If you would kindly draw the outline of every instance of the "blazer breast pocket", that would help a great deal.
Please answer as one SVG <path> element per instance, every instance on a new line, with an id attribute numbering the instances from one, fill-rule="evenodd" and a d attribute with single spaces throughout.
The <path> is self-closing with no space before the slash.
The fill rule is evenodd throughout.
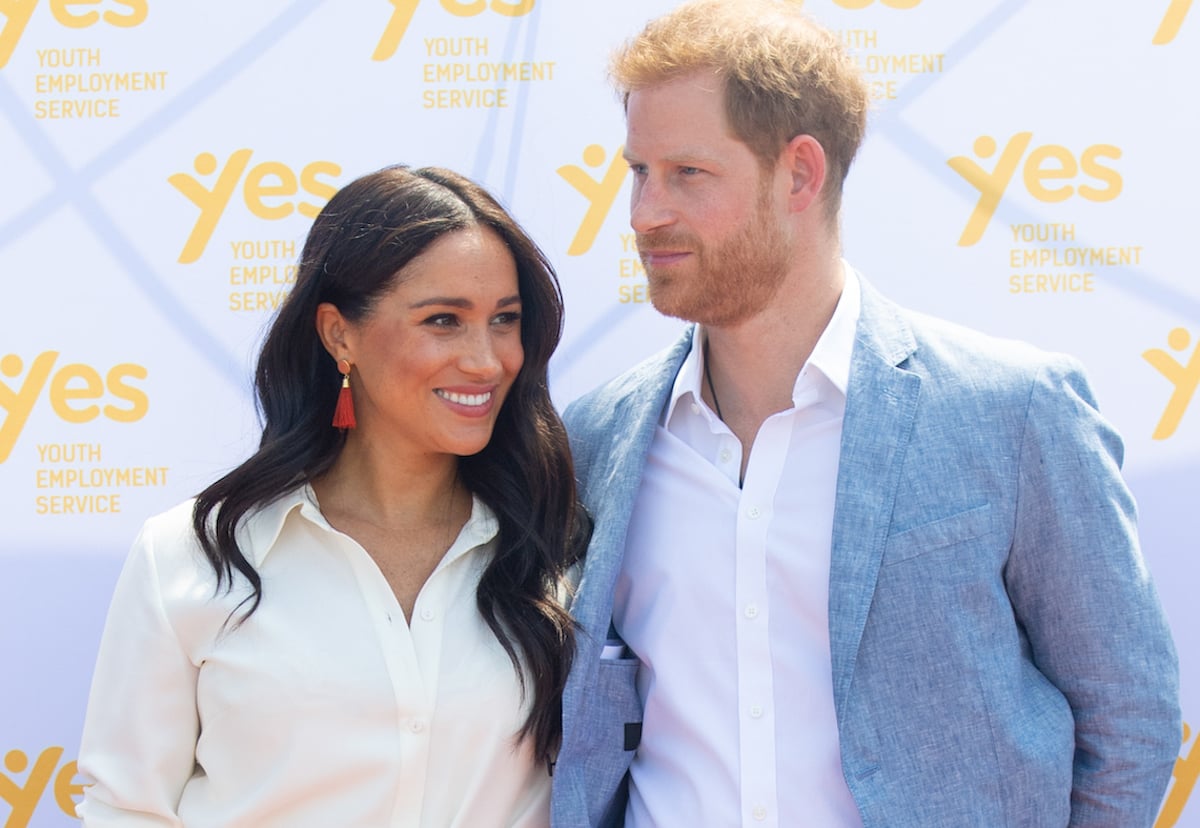
<path id="1" fill-rule="evenodd" d="M 603 659 L 600 664 L 596 687 L 597 699 L 605 708 L 604 720 L 616 726 L 611 738 L 619 742 L 621 751 L 635 750 L 640 741 L 643 711 L 636 685 L 637 670 L 640 662 L 635 658 Z"/>
<path id="2" fill-rule="evenodd" d="M 986 503 L 969 509 L 907 529 L 888 538 L 885 548 L 882 562 L 884 566 L 892 566 L 931 552 L 949 548 L 995 532 L 998 528 L 998 519 L 991 504 Z"/>

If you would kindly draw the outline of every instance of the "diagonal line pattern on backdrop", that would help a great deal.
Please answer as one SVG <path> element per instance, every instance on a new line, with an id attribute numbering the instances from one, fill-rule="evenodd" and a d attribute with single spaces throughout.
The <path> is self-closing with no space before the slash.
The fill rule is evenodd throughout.
<path id="1" fill-rule="evenodd" d="M 224 378 L 243 393 L 250 393 L 240 361 L 229 353 L 221 341 L 206 330 L 202 322 L 161 284 L 153 268 L 112 222 L 90 191 L 93 184 L 237 77 L 242 70 L 262 57 L 268 47 L 297 26 L 325 0 L 297 0 L 275 19 L 147 119 L 145 123 L 80 168 L 73 171 L 62 155 L 56 152 L 6 81 L 0 75 L 0 108 L 29 149 L 50 175 L 54 185 L 50 193 L 32 203 L 26 210 L 0 226 L 0 250 L 63 208 L 74 206 L 136 286 L 181 334 L 182 339 L 202 355 Z"/>
<path id="2" fill-rule="evenodd" d="M 528 26 L 513 26 L 506 48 L 506 61 L 514 49 L 517 36 L 522 30 L 527 33 L 524 56 L 527 61 L 535 57 L 540 27 L 541 7 L 536 8 L 527 18 Z M 510 145 L 521 148 L 529 111 L 530 84 L 523 84 L 518 87 L 516 99 L 516 113 L 513 123 Z M 506 174 L 501 190 L 507 195 L 515 193 L 518 181 L 518 172 L 523 152 L 510 152 L 505 169 Z"/>
<path id="3" fill-rule="evenodd" d="M 520 142 L 529 113 L 529 84 L 518 84 L 513 113 L 511 131 L 508 146 L 516 149 L 509 152 L 505 168 L 506 174 L 497 194 L 508 204 L 512 204 L 517 185 L 516 172 L 520 163 Z M 521 18 L 515 18 L 508 25 L 508 36 L 505 41 L 503 61 L 509 63 L 516 52 L 522 34 L 527 34 L 524 45 L 523 58 L 530 61 L 535 57 L 540 18 L 541 6 L 535 6 L 533 11 Z M 500 108 L 489 109 L 481 136 L 476 148 L 476 155 L 470 176 L 477 181 L 486 181 L 496 148 L 501 145 L 496 137 L 500 131 Z M 529 22 L 527 27 L 517 20 Z"/>

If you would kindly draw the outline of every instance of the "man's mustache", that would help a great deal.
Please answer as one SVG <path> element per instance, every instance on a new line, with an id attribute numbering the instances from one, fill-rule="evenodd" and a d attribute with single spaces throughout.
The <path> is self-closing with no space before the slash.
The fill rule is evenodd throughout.
<path id="1" fill-rule="evenodd" d="M 693 235 L 674 231 L 659 231 L 646 233 L 637 233 L 635 237 L 636 244 L 639 251 L 651 250 L 658 251 L 694 251 L 698 246 L 696 239 Z"/>

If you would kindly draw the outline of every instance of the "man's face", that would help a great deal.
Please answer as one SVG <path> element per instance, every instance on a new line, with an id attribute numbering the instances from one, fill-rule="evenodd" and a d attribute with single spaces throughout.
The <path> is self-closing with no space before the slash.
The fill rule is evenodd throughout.
<path id="1" fill-rule="evenodd" d="M 631 93 L 628 99 L 626 155 L 634 175 L 630 218 L 647 276 L 651 301 L 661 313 L 716 327 L 734 325 L 760 312 L 777 293 L 790 259 L 790 236 L 786 222 L 786 183 L 777 172 L 766 174 L 749 148 L 732 134 L 724 112 L 721 82 L 709 72 L 695 72 Z"/>

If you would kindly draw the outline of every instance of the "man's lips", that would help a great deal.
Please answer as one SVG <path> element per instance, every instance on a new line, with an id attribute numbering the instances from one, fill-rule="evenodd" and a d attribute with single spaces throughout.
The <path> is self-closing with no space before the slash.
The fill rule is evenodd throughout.
<path id="1" fill-rule="evenodd" d="M 690 251 L 682 250 L 641 250 L 640 254 L 645 266 L 664 266 L 676 263 L 691 255 Z"/>

